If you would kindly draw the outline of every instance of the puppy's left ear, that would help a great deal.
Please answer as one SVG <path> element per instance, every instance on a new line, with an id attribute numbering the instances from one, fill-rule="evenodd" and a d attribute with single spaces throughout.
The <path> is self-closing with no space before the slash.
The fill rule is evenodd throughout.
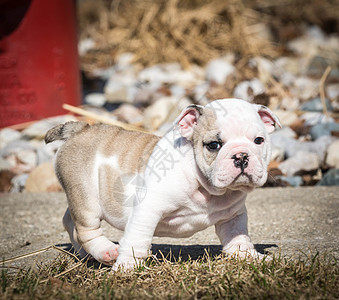
<path id="1" fill-rule="evenodd" d="M 174 125 L 179 127 L 179 131 L 181 135 L 189 140 L 191 140 L 193 135 L 194 128 L 196 125 L 200 116 L 202 115 L 204 107 L 199 105 L 192 104 L 185 108 L 181 113 L 177 119 L 175 120 Z"/>
<path id="2" fill-rule="evenodd" d="M 275 129 L 277 124 L 281 129 L 282 126 L 279 119 L 278 118 L 269 108 L 263 105 L 259 105 L 255 104 L 257 108 L 258 113 L 264 124 L 268 132 L 268 133 L 272 133 Z"/>

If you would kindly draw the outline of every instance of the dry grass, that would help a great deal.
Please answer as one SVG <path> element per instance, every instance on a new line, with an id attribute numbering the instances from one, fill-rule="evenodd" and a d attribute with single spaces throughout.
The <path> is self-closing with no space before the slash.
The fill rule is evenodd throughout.
<path id="1" fill-rule="evenodd" d="M 328 0 L 319 1 L 315 0 L 228 0 L 129 0 L 120 1 L 106 0 L 84 0 L 79 2 L 78 11 L 80 35 L 81 39 L 88 37 L 92 38 L 96 44 L 95 49 L 89 52 L 81 57 L 83 70 L 89 71 L 96 67 L 105 67 L 112 66 L 118 54 L 126 52 L 134 53 L 136 62 L 146 65 L 169 62 L 179 62 L 186 68 L 192 63 L 203 65 L 211 59 L 229 52 L 237 53 L 239 57 L 245 59 L 250 57 L 261 56 L 275 57 L 285 50 L 284 45 L 287 41 L 301 34 L 302 24 L 316 24 L 329 33 L 339 32 L 339 13 L 336 1 Z"/>
<path id="2" fill-rule="evenodd" d="M 213 58 L 231 51 L 238 52 L 243 56 L 250 56 L 263 55 L 274 56 L 276 52 L 270 42 L 262 33 L 263 28 L 259 23 L 260 16 L 256 11 L 243 6 L 242 1 L 224 0 L 205 1 L 173 0 L 145 1 L 140 0 L 122 1 L 88 1 L 81 5 L 79 9 L 81 37 L 92 37 L 96 43 L 96 51 L 90 52 L 82 58 L 82 65 L 84 69 L 89 69 L 94 66 L 108 66 L 112 64 L 116 55 L 125 52 L 131 52 L 135 54 L 135 61 L 146 65 L 177 61 L 181 63 L 184 67 L 188 67 L 191 63 L 204 64 Z"/>
<path id="3" fill-rule="evenodd" d="M 145 265 L 141 266 L 132 272 L 110 272 L 110 268 L 89 266 L 84 262 L 76 262 L 73 257 L 66 254 L 60 254 L 52 263 L 42 264 L 35 270 L 22 270 L 14 272 L 2 266 L 0 299 L 6 299 L 139 299 L 148 299 L 152 298 L 161 299 L 255 299 L 338 299 L 339 295 L 338 287 L 338 265 L 336 259 L 330 255 L 321 255 L 317 254 L 297 260 L 286 259 L 279 256 L 275 257 L 270 261 L 249 261 L 226 258 L 221 255 L 211 258 L 206 252 L 205 256 L 196 260 L 190 259 L 184 261 L 180 257 L 175 260 L 166 258 L 158 259 L 153 257 L 149 258 Z"/>

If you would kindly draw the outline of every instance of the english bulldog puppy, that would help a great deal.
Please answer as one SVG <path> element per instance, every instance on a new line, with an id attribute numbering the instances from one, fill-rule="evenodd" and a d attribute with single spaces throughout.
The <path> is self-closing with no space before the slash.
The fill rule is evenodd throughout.
<path id="1" fill-rule="evenodd" d="M 175 122 L 173 129 L 161 138 L 155 135 L 133 131 L 127 131 L 119 127 L 98 124 L 91 126 L 84 122 L 69 122 L 55 127 L 47 132 L 45 139 L 46 143 L 61 140 L 65 141 L 57 153 L 55 164 L 56 174 L 67 195 L 68 205 L 63 222 L 74 248 L 83 256 L 89 254 L 98 261 L 107 264 L 114 264 L 114 270 L 119 267 L 132 268 L 141 260 L 149 255 L 153 235 L 184 238 L 213 225 L 223 247 L 223 252 L 244 257 L 248 255 L 258 257 L 248 234 L 245 201 L 247 193 L 264 184 L 267 178 L 267 169 L 271 151 L 269 135 L 274 129 L 276 125 L 281 126 L 276 116 L 265 106 L 253 104 L 237 99 L 223 99 L 214 101 L 205 106 L 191 105 L 184 109 Z M 101 226 L 102 220 L 125 232 L 118 245 L 111 242 L 103 233 Z"/>

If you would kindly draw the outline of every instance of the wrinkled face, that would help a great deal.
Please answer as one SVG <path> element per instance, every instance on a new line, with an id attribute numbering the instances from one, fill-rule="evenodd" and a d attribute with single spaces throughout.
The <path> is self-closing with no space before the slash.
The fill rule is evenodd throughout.
<path id="1" fill-rule="evenodd" d="M 271 150 L 268 133 L 268 126 L 274 126 L 273 118 L 270 124 L 264 122 L 268 120 L 263 118 L 263 114 L 259 114 L 257 105 L 250 104 L 241 100 L 220 100 L 213 102 L 201 110 L 198 118 L 193 126 L 192 136 L 187 137 L 192 141 L 197 165 L 211 186 L 218 189 L 222 189 L 227 188 L 248 191 L 257 186 L 261 186 L 266 182 L 267 176 L 267 168 L 270 158 Z"/>

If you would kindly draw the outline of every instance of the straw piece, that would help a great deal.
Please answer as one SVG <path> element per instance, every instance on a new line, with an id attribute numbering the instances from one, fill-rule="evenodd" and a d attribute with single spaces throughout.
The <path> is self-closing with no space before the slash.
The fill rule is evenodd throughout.
<path id="1" fill-rule="evenodd" d="M 320 87 L 320 96 L 323 108 L 323 111 L 326 117 L 328 118 L 329 114 L 328 113 L 325 96 L 325 90 L 324 88 L 325 82 L 328 76 L 331 71 L 331 68 L 332 67 L 328 66 L 322 76 L 320 80 L 319 89 Z"/>
<path id="2" fill-rule="evenodd" d="M 73 106 L 68 104 L 63 104 L 62 108 L 76 114 L 87 117 L 96 121 L 102 123 L 110 125 L 117 126 L 121 127 L 126 130 L 132 130 L 142 132 L 147 132 L 146 130 L 139 127 L 128 124 L 115 120 L 110 119 L 99 115 L 95 113 L 87 111 L 78 107 Z"/>

